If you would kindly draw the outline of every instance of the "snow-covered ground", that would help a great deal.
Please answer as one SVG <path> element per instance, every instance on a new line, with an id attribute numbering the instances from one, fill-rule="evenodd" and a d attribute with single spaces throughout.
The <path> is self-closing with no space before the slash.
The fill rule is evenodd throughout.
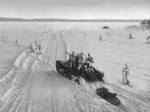
<path id="1" fill-rule="evenodd" d="M 19 23 L 1 23 L 0 26 L 1 36 L 8 36 L 8 43 L 0 43 L 0 59 L 1 63 L 0 67 L 1 71 L 0 90 L 1 102 L 0 104 L 1 112 L 74 112 L 91 112 L 96 111 L 109 112 L 138 112 L 148 112 L 150 108 L 150 85 L 150 51 L 149 53 L 150 44 L 145 44 L 147 35 L 150 35 L 150 31 L 136 30 L 128 31 L 124 28 L 129 25 L 136 25 L 139 23 L 23 23 L 17 22 Z M 56 71 L 54 61 L 58 59 L 65 59 L 64 55 L 65 49 L 70 52 L 74 51 L 77 52 L 84 52 L 86 55 L 90 52 L 95 61 L 94 66 L 98 69 L 104 71 L 106 84 L 103 85 L 110 89 L 109 90 L 117 93 L 122 103 L 117 107 L 112 105 L 95 95 L 93 91 L 87 91 L 91 88 L 86 84 L 80 86 L 60 76 Z M 27 46 L 34 40 L 39 40 L 40 42 L 45 44 L 50 41 L 47 55 L 53 59 L 49 61 L 49 64 L 45 63 L 43 56 L 39 56 L 29 53 L 18 46 L 11 43 L 17 39 L 19 44 Z M 122 68 L 125 63 L 130 63 L 131 73 L 132 73 L 129 78 L 133 85 L 132 87 L 122 85 Z M 99 82 L 95 84 L 90 85 L 95 88 L 101 85 Z M 134 39 L 129 41 L 129 33 L 132 33 Z M 105 24 L 111 28 L 109 29 L 101 29 Z M 102 41 L 99 40 L 100 33 L 102 37 Z M 67 49 L 64 43 L 64 41 L 67 45 Z M 52 41 L 48 38 L 53 38 Z M 53 37 L 55 33 L 55 38 Z"/>

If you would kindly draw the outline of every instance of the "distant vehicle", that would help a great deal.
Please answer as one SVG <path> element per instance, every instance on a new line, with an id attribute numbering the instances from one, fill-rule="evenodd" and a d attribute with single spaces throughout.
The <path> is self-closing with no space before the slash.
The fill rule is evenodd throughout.
<path id="1" fill-rule="evenodd" d="M 110 29 L 110 27 L 108 26 L 104 26 L 101 28 L 106 29 Z"/>
<path id="2" fill-rule="evenodd" d="M 68 63 L 68 61 L 63 61 L 59 60 L 57 61 L 56 62 L 56 68 L 59 74 L 60 74 L 65 77 L 69 79 L 72 79 L 72 75 L 76 77 L 80 77 L 84 78 L 86 82 L 90 82 L 101 81 L 103 82 L 104 72 L 97 70 L 92 66 L 89 66 L 91 67 L 87 70 L 83 68 L 82 70 L 78 70 L 78 69 L 75 70 L 70 67 Z M 87 64 L 86 62 L 85 65 Z"/>

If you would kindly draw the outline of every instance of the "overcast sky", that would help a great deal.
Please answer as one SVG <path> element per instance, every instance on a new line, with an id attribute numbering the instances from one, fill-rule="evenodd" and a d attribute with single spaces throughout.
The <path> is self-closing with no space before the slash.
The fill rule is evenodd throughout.
<path id="1" fill-rule="evenodd" d="M 60 18 L 79 19 L 141 19 L 150 18 L 150 0 L 0 0 L 0 16 L 3 17 L 13 17 L 32 18 Z"/>

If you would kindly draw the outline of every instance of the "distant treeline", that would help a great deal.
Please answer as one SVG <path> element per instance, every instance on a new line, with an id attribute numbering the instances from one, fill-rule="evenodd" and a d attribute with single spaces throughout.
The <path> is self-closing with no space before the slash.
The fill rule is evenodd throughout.
<path id="1" fill-rule="evenodd" d="M 150 26 L 150 20 L 142 20 L 141 22 L 141 26 L 142 25 Z"/>
<path id="2" fill-rule="evenodd" d="M 142 20 L 132 20 L 128 19 L 130 20 L 118 19 L 72 19 L 58 18 L 35 18 L 31 19 L 17 18 L 10 18 L 0 17 L 0 22 L 139 22 Z"/>

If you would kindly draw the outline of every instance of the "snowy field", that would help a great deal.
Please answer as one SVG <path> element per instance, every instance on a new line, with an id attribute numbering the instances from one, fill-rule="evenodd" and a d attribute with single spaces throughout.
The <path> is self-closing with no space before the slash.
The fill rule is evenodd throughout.
<path id="1" fill-rule="evenodd" d="M 36 23 L 38 22 L 18 22 L 16 23 L 10 22 L 0 23 L 0 63 L 0 95 L 1 99 L 0 106 L 0 112 L 84 112 L 91 112 L 95 111 L 104 112 L 148 112 L 150 108 L 150 59 L 150 44 L 146 44 L 146 37 L 150 35 L 150 31 L 146 30 L 126 30 L 126 27 L 130 25 L 139 25 L 139 23 L 133 22 L 126 23 L 124 22 L 110 22 L 104 23 L 100 22 L 88 23 L 66 22 L 68 23 L 58 22 L 48 22 L 46 23 L 42 22 Z M 110 104 L 94 94 L 87 84 L 83 83 L 81 87 L 71 81 L 69 81 L 59 75 L 55 70 L 55 60 L 60 59 L 66 59 L 63 53 L 66 49 L 69 52 L 75 51 L 77 53 L 83 52 L 84 54 L 91 53 L 95 61 L 94 66 L 105 73 L 104 79 L 106 83 L 104 86 L 108 87 L 110 91 L 118 93 L 117 94 L 122 103 L 121 105 L 117 107 Z M 44 57 L 33 55 L 25 51 L 26 47 L 34 40 L 38 40 L 43 46 L 50 44 L 47 48 L 50 52 L 46 53 L 54 60 L 50 60 L 49 65 L 45 64 Z M 133 87 L 126 86 L 122 84 L 122 69 L 125 63 L 129 63 L 131 71 L 129 78 L 133 86 Z M 91 85 L 94 89 L 102 84 L 96 82 L 96 86 L 92 83 Z M 129 33 L 132 33 L 134 40 L 129 40 Z M 8 39 L 7 43 L 2 41 L 2 37 L 7 37 Z M 111 29 L 103 29 L 102 26 L 109 26 Z M 20 45 L 20 46 L 14 44 L 17 39 Z M 102 41 L 98 38 L 101 34 Z"/>

